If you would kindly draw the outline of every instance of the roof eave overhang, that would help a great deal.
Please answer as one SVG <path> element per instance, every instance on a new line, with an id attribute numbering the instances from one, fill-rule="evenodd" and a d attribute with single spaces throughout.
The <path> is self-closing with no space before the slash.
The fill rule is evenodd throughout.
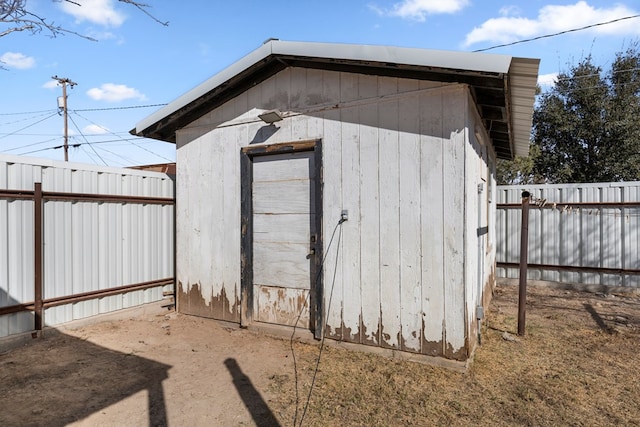
<path id="1" fill-rule="evenodd" d="M 507 83 L 506 94 L 510 104 L 508 122 L 511 127 L 511 156 L 507 159 L 512 159 L 517 156 L 527 157 L 529 153 L 530 140 L 537 84 L 540 59 L 522 58 L 513 58 L 511 64 Z"/>
<path id="2" fill-rule="evenodd" d="M 469 85 L 480 110 L 483 122 L 494 145 L 499 158 L 510 158 L 528 153 L 528 146 L 538 61 L 499 55 L 474 54 L 457 52 L 427 51 L 421 49 L 389 48 L 378 46 L 342 45 L 272 41 L 261 47 L 137 124 L 132 134 L 176 143 L 176 131 L 215 108 L 288 67 L 298 67 L 464 84 Z"/>

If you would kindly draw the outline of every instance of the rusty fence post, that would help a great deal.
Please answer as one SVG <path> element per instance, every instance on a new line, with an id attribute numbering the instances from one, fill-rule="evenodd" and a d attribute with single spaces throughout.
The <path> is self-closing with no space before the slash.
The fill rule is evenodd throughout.
<path id="1" fill-rule="evenodd" d="M 34 328 L 37 335 L 43 328 L 43 293 L 42 270 L 42 208 L 42 183 L 35 183 L 34 186 Z"/>
<path id="2" fill-rule="evenodd" d="M 526 191 L 522 191 L 522 207 L 521 230 L 520 262 L 519 271 L 519 289 L 518 312 L 518 336 L 525 336 L 526 299 L 527 274 L 528 252 L 528 233 L 529 203 L 530 193 Z"/>

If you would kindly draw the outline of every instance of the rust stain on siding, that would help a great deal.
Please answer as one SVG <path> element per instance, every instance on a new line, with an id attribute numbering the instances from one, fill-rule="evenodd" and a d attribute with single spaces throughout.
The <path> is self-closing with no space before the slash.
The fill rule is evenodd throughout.
<path id="1" fill-rule="evenodd" d="M 325 333 L 324 333 L 327 338 L 330 338 L 338 341 L 342 341 L 342 337 L 338 334 L 336 329 L 334 329 L 331 325 L 327 324 L 326 327 Z"/>
<path id="2" fill-rule="evenodd" d="M 211 297 L 207 302 L 202 295 L 202 288 L 199 282 L 191 285 L 187 284 L 186 287 L 188 291 L 185 290 L 185 286 L 179 281 L 177 293 L 179 311 L 186 314 L 239 323 L 240 319 L 240 299 L 237 290 L 237 285 L 233 286 L 236 290 L 236 297 L 234 301 L 230 301 L 224 285 L 219 294 Z"/>
<path id="3" fill-rule="evenodd" d="M 362 315 L 361 314 L 359 319 L 360 327 L 361 332 L 362 330 L 361 337 L 361 343 L 365 345 L 376 346 L 380 346 L 380 340 L 381 322 L 379 318 L 378 322 L 378 327 L 376 331 L 369 337 L 368 331 L 366 326 L 363 321 Z"/>
<path id="4" fill-rule="evenodd" d="M 400 349 L 401 341 L 402 343 L 401 331 L 399 331 L 396 336 L 396 344 L 390 344 L 391 339 L 391 335 L 383 332 L 381 334 L 381 344 L 380 346 L 384 348 L 395 349 Z M 383 325 L 380 326 L 383 327 Z"/>
<path id="5" fill-rule="evenodd" d="M 327 329 L 325 335 L 330 338 L 340 341 L 345 341 L 349 342 L 360 343 L 360 335 L 359 330 L 355 335 L 355 339 L 352 333 L 352 329 L 345 326 L 343 319 L 343 312 L 341 309 L 340 320 L 341 318 L 340 327 L 333 327 L 330 325 L 326 325 Z"/>
<path id="6" fill-rule="evenodd" d="M 487 281 L 484 286 L 483 297 L 482 301 L 483 307 L 487 308 L 489 305 L 492 299 L 496 284 L 495 269 L 495 264 L 493 264 Z"/>
<path id="7" fill-rule="evenodd" d="M 376 347 L 399 350 L 409 353 L 418 354 L 423 354 L 428 356 L 445 358 L 458 361 L 466 361 L 470 355 L 469 347 L 470 343 L 467 337 L 463 347 L 459 349 L 454 349 L 450 343 L 447 343 L 445 327 L 443 323 L 442 340 L 434 341 L 425 340 L 425 324 L 424 319 L 422 322 L 421 331 L 414 331 L 410 334 L 415 338 L 420 332 L 420 340 L 419 348 L 408 347 L 400 331 L 396 334 L 397 344 L 390 344 L 391 336 L 390 334 L 382 332 L 383 327 L 381 319 L 379 319 L 378 328 L 372 336 L 368 336 L 366 327 L 360 315 L 359 323 L 360 327 L 358 331 L 353 332 L 352 328 L 346 327 L 342 320 L 339 327 L 333 327 L 327 323 L 326 327 L 325 336 L 338 341 L 343 341 Z"/>
<path id="8" fill-rule="evenodd" d="M 352 334 L 352 328 L 347 327 L 342 320 L 340 326 L 340 327 L 336 328 L 332 330 L 328 327 L 328 331 L 327 336 L 338 340 L 343 341 L 355 343 L 360 343 L 360 334 L 359 330 Z"/>
<path id="9" fill-rule="evenodd" d="M 308 301 L 310 293 L 306 290 L 259 285 L 258 290 L 259 294 L 254 290 L 255 301 L 254 314 L 259 321 L 284 325 L 302 327 L 306 328 L 310 326 L 309 307 Z"/>
<path id="10" fill-rule="evenodd" d="M 444 356 L 447 358 L 456 360 L 461 361 L 466 361 L 468 358 L 468 352 L 467 348 L 463 347 L 457 350 L 454 350 L 451 344 L 447 344 L 446 347 Z"/>
<path id="11" fill-rule="evenodd" d="M 427 355 L 436 357 L 440 357 L 444 355 L 444 350 L 443 341 L 430 341 L 425 339 L 425 323 L 423 318 L 422 322 L 421 341 L 421 353 Z"/>
<path id="12" fill-rule="evenodd" d="M 421 350 L 422 343 L 420 339 L 417 345 L 417 348 L 407 345 L 406 341 L 404 337 L 405 336 L 400 335 L 400 347 L 402 351 L 413 353 L 418 353 L 418 354 L 422 353 Z M 411 336 L 414 338 L 418 338 L 418 333 L 421 333 L 421 331 L 415 331 L 415 330 L 411 332 Z"/>

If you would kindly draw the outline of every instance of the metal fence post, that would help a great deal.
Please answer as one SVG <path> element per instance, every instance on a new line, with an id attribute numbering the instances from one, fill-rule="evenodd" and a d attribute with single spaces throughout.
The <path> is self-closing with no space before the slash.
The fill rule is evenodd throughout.
<path id="1" fill-rule="evenodd" d="M 42 269 L 42 192 L 42 183 L 35 183 L 34 186 L 34 327 L 36 334 L 43 330 L 43 292 Z"/>
<path id="2" fill-rule="evenodd" d="M 528 251 L 528 231 L 529 203 L 530 193 L 526 191 L 522 191 L 522 208 L 521 231 L 520 261 L 519 280 L 519 291 L 518 314 L 518 335 L 525 336 L 526 297 L 527 273 Z"/>

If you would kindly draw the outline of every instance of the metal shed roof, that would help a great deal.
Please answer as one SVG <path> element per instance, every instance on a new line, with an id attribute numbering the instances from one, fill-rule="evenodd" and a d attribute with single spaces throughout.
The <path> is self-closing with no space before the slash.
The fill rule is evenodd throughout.
<path id="1" fill-rule="evenodd" d="M 469 85 L 485 126 L 500 158 L 511 158 L 515 155 L 524 156 L 528 154 L 530 133 L 538 72 L 539 59 L 521 58 L 504 55 L 365 45 L 335 44 L 271 40 L 154 113 L 137 123 L 131 134 L 172 142 L 176 140 L 175 132 L 225 102 L 287 67 L 301 67 L 446 82 L 464 83 Z"/>

